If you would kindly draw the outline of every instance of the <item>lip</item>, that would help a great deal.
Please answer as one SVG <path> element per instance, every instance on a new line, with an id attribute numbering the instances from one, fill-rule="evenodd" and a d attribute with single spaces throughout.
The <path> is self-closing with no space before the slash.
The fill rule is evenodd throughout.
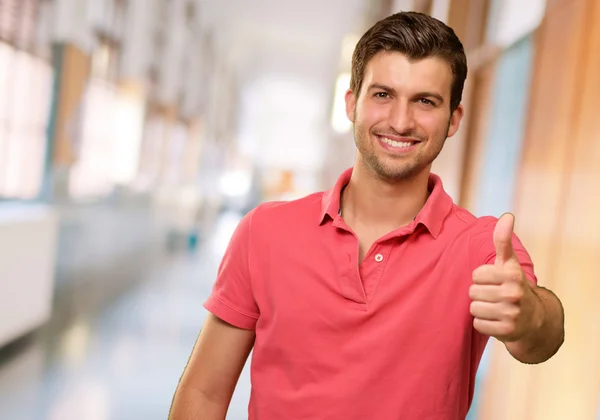
<path id="1" fill-rule="evenodd" d="M 390 136 L 386 135 L 385 136 L 375 135 L 377 139 L 380 146 L 388 152 L 395 155 L 404 155 L 409 153 L 414 150 L 420 141 L 410 138 L 394 136 Z M 398 142 L 412 142 L 411 146 L 405 147 L 395 147 L 383 142 L 382 137 L 385 137 Z"/>

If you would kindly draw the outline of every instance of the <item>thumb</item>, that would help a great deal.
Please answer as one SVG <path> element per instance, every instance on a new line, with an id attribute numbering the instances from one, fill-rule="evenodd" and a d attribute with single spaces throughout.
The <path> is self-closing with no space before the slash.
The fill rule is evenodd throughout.
<path id="1" fill-rule="evenodd" d="M 495 261 L 496 265 L 505 263 L 511 259 L 514 255 L 512 240 L 515 218 L 511 213 L 505 213 L 499 219 L 494 229 L 493 240 L 496 251 L 496 257 Z"/>

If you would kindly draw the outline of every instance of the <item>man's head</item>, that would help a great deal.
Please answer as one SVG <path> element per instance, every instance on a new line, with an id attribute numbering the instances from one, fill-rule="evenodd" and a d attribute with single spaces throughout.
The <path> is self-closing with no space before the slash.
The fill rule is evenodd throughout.
<path id="1" fill-rule="evenodd" d="M 458 129 L 463 112 L 460 102 L 467 73 L 466 57 L 461 43 L 451 28 L 436 19 L 420 13 L 405 12 L 390 16 L 380 21 L 365 33 L 358 43 L 353 55 L 351 84 L 346 96 L 347 113 L 354 126 L 355 141 L 359 153 L 357 157 L 380 177 L 389 180 L 403 179 L 414 176 L 427 169 L 440 152 L 447 137 L 453 136 Z"/>

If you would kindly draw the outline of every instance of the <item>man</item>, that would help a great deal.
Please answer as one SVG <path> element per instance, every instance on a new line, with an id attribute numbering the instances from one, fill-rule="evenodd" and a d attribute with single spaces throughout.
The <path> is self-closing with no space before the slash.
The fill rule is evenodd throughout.
<path id="1" fill-rule="evenodd" d="M 219 270 L 213 293 L 204 306 L 211 312 L 203 328 L 175 396 L 171 419 L 224 419 L 237 380 L 252 347 L 252 388 L 248 419 L 433 420 L 464 419 L 471 403 L 476 371 L 489 336 L 502 341 L 512 356 L 523 363 L 542 363 L 556 353 L 563 342 L 563 311 L 558 297 L 538 285 L 530 257 L 513 232 L 514 216 L 477 218 L 455 205 L 444 191 L 441 180 L 429 170 L 447 138 L 456 134 L 464 111 L 460 104 L 467 68 L 463 46 L 452 30 L 434 18 L 415 13 L 397 13 L 377 23 L 360 40 L 353 55 L 351 87 L 346 95 L 347 115 L 353 123 L 357 153 L 354 167 L 344 172 L 331 190 L 290 202 L 260 204 L 239 223 Z"/>

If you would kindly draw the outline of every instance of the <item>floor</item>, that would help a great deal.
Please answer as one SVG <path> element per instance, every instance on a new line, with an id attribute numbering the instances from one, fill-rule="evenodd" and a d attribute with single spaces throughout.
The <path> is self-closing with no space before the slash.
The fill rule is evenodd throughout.
<path id="1" fill-rule="evenodd" d="M 180 252 L 170 253 L 164 250 L 145 262 L 123 262 L 129 269 L 112 267 L 113 275 L 94 276 L 94 286 L 66 287 L 73 279 L 65 281 L 55 305 L 55 314 L 49 324 L 30 335 L 0 350 L 0 420 L 105 420 L 166 419 L 174 392 L 206 314 L 202 304 L 209 294 L 223 247 L 237 221 L 236 214 L 220 218 L 216 235 L 195 253 Z M 232 402 L 228 419 L 239 420 L 247 418 L 247 404 L 249 396 L 249 373 L 245 368 Z M 131 271 L 131 264 L 145 269 Z"/>

